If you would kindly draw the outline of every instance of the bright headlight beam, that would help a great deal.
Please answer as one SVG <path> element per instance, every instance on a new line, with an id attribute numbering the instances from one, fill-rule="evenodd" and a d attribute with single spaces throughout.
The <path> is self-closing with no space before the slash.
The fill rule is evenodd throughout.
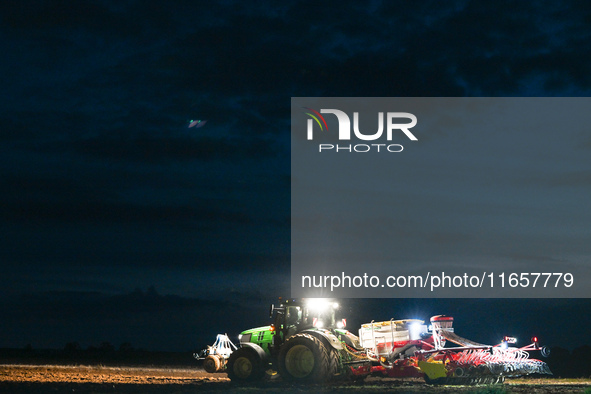
<path id="1" fill-rule="evenodd" d="M 330 304 L 326 299 L 316 298 L 306 299 L 306 304 L 310 310 L 318 312 L 320 312 L 324 311 L 329 308 Z"/>
<path id="2" fill-rule="evenodd" d="M 408 325 L 408 327 L 410 340 L 416 340 L 420 339 L 420 335 L 422 331 L 422 325 L 419 323 L 412 323 Z"/>

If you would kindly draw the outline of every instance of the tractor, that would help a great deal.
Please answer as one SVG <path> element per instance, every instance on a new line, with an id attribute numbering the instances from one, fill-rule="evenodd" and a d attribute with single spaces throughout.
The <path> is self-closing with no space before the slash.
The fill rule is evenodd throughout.
<path id="1" fill-rule="evenodd" d="M 360 363 L 369 365 L 369 359 L 356 360 L 354 353 L 347 348 L 360 349 L 359 338 L 346 330 L 346 319 L 335 319 L 339 304 L 325 299 L 280 300 L 279 306 L 271 305 L 270 316 L 273 320 L 273 324 L 244 331 L 239 335 L 240 347 L 229 356 L 226 370 L 231 380 L 243 382 L 261 380 L 267 370 L 272 369 L 278 372 L 282 378 L 288 381 L 317 383 L 329 380 L 351 368 L 346 366 Z"/>
<path id="2" fill-rule="evenodd" d="M 338 376 L 360 381 L 368 376 L 395 377 L 423 377 L 428 384 L 481 384 L 502 383 L 505 378 L 534 374 L 551 374 L 546 363 L 529 357 L 529 352 L 538 351 L 544 356 L 548 355 L 547 348 L 539 346 L 537 337 L 532 337 L 532 343 L 520 348 L 509 346 L 517 341 L 514 337 L 505 337 L 499 345 L 485 345 L 464 338 L 456 334 L 453 327 L 453 316 L 439 315 L 431 317 L 429 326 L 423 320 L 413 319 L 374 321 L 361 325 L 358 337 L 346 329 L 346 319 L 336 319 L 339 303 L 324 299 L 280 300 L 279 306 L 271 305 L 270 310 L 271 325 L 243 331 L 239 336 L 240 347 L 229 354 L 217 351 L 220 362 L 213 366 L 218 371 L 225 371 L 231 380 L 237 382 L 253 382 L 263 379 L 268 371 L 277 371 L 283 380 L 301 383 L 319 383 L 328 381 Z M 457 346 L 446 347 L 446 341 Z"/>

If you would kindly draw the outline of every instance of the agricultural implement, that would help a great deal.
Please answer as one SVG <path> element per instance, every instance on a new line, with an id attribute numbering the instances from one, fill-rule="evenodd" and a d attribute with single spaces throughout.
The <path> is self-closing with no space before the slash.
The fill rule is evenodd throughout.
<path id="1" fill-rule="evenodd" d="M 270 315 L 274 320 L 271 325 L 243 331 L 240 335 L 240 347 L 232 351 L 229 345 L 208 355 L 205 360 L 211 355 L 224 360 L 214 365 L 217 371 L 226 371 L 231 380 L 239 382 L 256 381 L 262 379 L 267 371 L 274 370 L 286 381 L 321 383 L 337 377 L 361 380 L 368 376 L 397 377 L 422 377 L 428 384 L 483 384 L 502 383 L 506 378 L 534 374 L 551 374 L 545 362 L 529 358 L 529 351 L 540 351 L 545 357 L 548 353 L 547 349 L 539 347 L 537 338 L 532 338 L 532 344 L 519 348 L 508 345 L 516 343 L 515 338 L 507 337 L 498 345 L 484 345 L 461 337 L 454 332 L 452 317 L 441 315 L 432 317 L 428 326 L 421 320 L 413 319 L 372 322 L 362 325 L 357 336 L 346 330 L 346 319 L 337 319 L 338 303 L 325 300 L 309 299 L 300 301 L 292 300 L 281 301 L 278 307 L 271 305 Z M 457 346 L 446 347 L 448 342 Z"/>
<path id="2" fill-rule="evenodd" d="M 508 345 L 516 343 L 516 338 L 506 336 L 499 345 L 484 345 L 461 337 L 454 332 L 452 317 L 440 315 L 430 318 L 431 326 L 425 326 L 421 320 L 393 320 L 382 322 L 372 322 L 361 326 L 360 333 L 361 344 L 364 350 L 355 352 L 360 356 L 364 356 L 371 360 L 371 365 L 352 369 L 352 375 L 362 376 L 369 374 L 391 377 L 423 377 L 428 384 L 487 384 L 502 383 L 506 377 L 514 377 L 532 374 L 551 374 L 547 364 L 539 360 L 529 358 L 529 351 L 539 351 L 544 356 L 549 355 L 549 349 L 539 346 L 537 337 L 532 338 L 532 344 L 519 348 Z M 456 347 L 445 347 L 447 342 L 453 343 Z"/>
<path id="3" fill-rule="evenodd" d="M 193 354 L 196 359 L 203 362 L 203 367 L 207 372 L 212 373 L 219 372 L 225 369 L 227 361 L 233 351 L 237 350 L 236 344 L 235 346 L 226 334 L 218 334 L 213 345 L 209 345 L 200 351 Z"/>

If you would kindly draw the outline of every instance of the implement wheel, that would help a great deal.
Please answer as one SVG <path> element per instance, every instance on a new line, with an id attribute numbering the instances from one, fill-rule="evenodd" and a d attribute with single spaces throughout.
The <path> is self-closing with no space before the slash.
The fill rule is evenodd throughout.
<path id="1" fill-rule="evenodd" d="M 333 377 L 334 372 L 331 363 L 331 349 L 327 349 L 325 345 L 317 338 L 309 334 L 301 333 L 290 337 L 281 348 L 279 355 L 278 364 L 279 372 L 283 378 L 289 381 L 302 382 L 319 382 L 327 380 Z"/>
<path id="2" fill-rule="evenodd" d="M 208 355 L 205 359 L 203 363 L 203 367 L 207 373 L 214 373 L 220 370 L 221 368 L 221 363 L 222 365 L 220 358 L 216 355 Z"/>
<path id="3" fill-rule="evenodd" d="M 247 382 L 260 380 L 264 375 L 265 371 L 263 361 L 253 349 L 245 347 L 242 347 L 233 352 L 230 356 L 227 362 L 227 370 L 228 376 L 232 381 Z"/>

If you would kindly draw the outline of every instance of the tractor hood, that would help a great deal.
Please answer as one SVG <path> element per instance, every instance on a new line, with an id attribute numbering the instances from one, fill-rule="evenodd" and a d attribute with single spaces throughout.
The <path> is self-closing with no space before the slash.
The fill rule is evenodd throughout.
<path id="1" fill-rule="evenodd" d="M 264 326 L 250 329 L 244 331 L 240 333 L 240 335 L 244 335 L 249 334 L 258 333 L 262 331 L 271 331 L 271 327 L 269 324 L 268 326 Z"/>

